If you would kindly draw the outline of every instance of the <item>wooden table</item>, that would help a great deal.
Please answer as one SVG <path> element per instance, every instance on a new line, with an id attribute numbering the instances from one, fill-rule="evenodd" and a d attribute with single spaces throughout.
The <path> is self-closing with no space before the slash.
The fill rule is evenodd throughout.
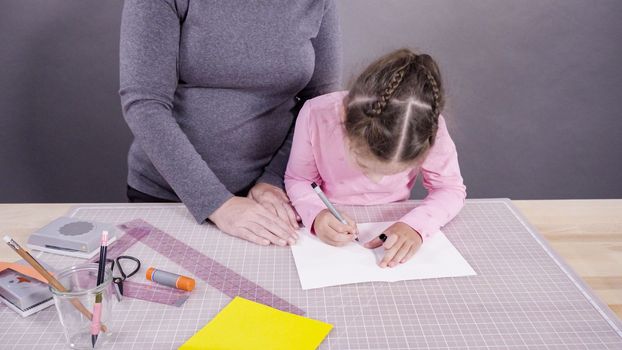
<path id="1" fill-rule="evenodd" d="M 605 303 L 622 319 L 622 199 L 620 200 L 529 200 L 513 202 L 548 241 L 554 249 L 583 279 L 595 292 L 598 297 Z M 0 235 L 9 234 L 21 244 L 25 244 L 28 235 L 55 218 L 66 214 L 74 204 L 0 204 Z M 0 260 L 9 261 L 19 260 L 17 255 L 4 244 L 0 244 Z"/>

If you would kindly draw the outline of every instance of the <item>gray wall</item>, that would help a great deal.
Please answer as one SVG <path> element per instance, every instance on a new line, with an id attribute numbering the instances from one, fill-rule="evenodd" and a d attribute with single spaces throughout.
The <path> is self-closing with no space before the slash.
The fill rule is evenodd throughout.
<path id="1" fill-rule="evenodd" d="M 622 2 L 615 0 L 582 1 L 566 0 L 542 1 L 393 1 L 339 0 L 344 35 L 345 77 L 350 78 L 373 58 L 395 48 L 406 46 L 430 53 L 439 61 L 445 80 L 449 103 L 445 113 L 460 155 L 461 166 L 471 197 L 552 198 L 622 198 L 620 178 L 622 171 L 622 119 L 619 102 L 622 98 L 622 43 Z M 118 96 L 118 42 L 121 0 L 32 0 L 4 2 L 0 14 L 0 202 L 77 202 L 124 201 L 125 157 L 131 136 L 121 117 Z"/>
<path id="2" fill-rule="evenodd" d="M 131 135 L 122 118 L 118 94 L 118 52 L 121 0 L 16 0 L 1 2 L 0 19 L 0 202 L 75 202 L 124 201 L 124 188 L 126 173 L 126 154 Z"/>

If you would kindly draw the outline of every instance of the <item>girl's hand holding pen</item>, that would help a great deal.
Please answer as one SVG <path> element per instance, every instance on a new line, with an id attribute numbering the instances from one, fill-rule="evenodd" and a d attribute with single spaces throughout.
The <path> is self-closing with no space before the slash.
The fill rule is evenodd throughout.
<path id="1" fill-rule="evenodd" d="M 342 246 L 354 240 L 358 235 L 358 230 L 354 221 L 346 215 L 342 213 L 339 214 L 346 220 L 348 224 L 344 224 L 331 213 L 328 209 L 323 209 L 317 216 L 313 224 L 313 228 L 318 238 L 325 243 L 335 246 Z"/>
<path id="2" fill-rule="evenodd" d="M 407 224 L 401 222 L 397 222 L 386 229 L 384 233 L 368 242 L 363 246 L 372 249 L 383 246 L 385 250 L 384 256 L 379 265 L 381 267 L 393 267 L 406 262 L 413 256 L 422 244 L 422 240 L 421 235 Z"/>

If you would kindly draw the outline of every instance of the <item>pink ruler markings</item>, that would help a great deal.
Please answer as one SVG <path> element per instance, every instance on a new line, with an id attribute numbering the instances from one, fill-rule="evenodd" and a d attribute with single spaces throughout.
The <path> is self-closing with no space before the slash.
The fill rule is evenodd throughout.
<path id="1" fill-rule="evenodd" d="M 304 311 L 288 302 L 209 257 L 141 219 L 137 219 L 118 226 L 126 232 L 126 236 L 131 236 L 135 241 L 139 241 L 187 270 L 213 287 L 232 298 L 236 296 L 240 296 L 284 311 L 300 315 L 304 314 Z"/>
<path id="2" fill-rule="evenodd" d="M 147 284 L 135 282 L 128 279 L 123 282 L 123 297 L 138 299 L 167 305 L 180 306 L 188 299 L 191 293 L 180 290 L 155 284 Z M 110 245 L 107 251 L 107 259 L 113 259 L 124 254 L 129 248 L 139 241 L 131 235 L 125 234 Z M 90 259 L 89 262 L 93 262 L 99 260 L 99 254 Z"/>
<path id="3" fill-rule="evenodd" d="M 126 280 L 123 283 L 124 292 L 123 297 L 127 297 L 149 301 L 155 302 L 168 305 L 181 306 L 189 298 L 190 294 L 189 292 L 183 291 L 168 287 L 163 286 L 143 284 Z"/>

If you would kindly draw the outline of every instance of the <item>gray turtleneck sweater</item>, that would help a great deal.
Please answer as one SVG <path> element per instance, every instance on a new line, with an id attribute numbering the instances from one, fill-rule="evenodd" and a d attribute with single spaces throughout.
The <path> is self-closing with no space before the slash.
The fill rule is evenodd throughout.
<path id="1" fill-rule="evenodd" d="M 234 0 L 220 1 L 196 0 L 124 0 L 120 47 L 120 93 L 124 117 L 134 136 L 128 155 L 128 184 L 137 190 L 162 199 L 183 201 L 198 222 L 202 222 L 234 194 L 244 194 L 255 182 L 264 182 L 282 187 L 283 175 L 288 159 L 297 107 L 305 100 L 340 88 L 341 57 L 335 0 L 285 0 L 263 1 Z"/>

